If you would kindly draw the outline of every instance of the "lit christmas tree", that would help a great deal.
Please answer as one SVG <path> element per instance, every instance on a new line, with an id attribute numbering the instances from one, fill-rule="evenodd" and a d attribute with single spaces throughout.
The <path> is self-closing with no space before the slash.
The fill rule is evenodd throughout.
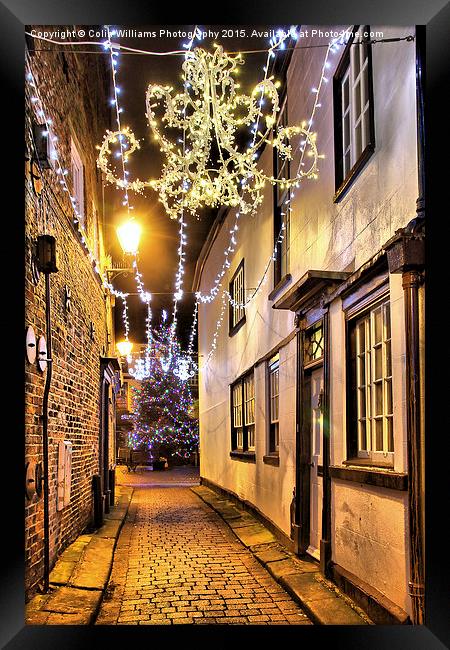
<path id="1" fill-rule="evenodd" d="M 129 435 L 129 443 L 133 448 L 149 449 L 154 458 L 165 457 L 169 460 L 176 456 L 187 460 L 198 447 L 198 421 L 195 417 L 193 400 L 187 378 L 180 370 L 185 368 L 186 360 L 181 351 L 179 343 L 174 337 L 171 338 L 170 327 L 163 322 L 158 335 L 153 337 L 149 376 L 141 380 L 140 387 L 133 389 L 134 412 L 133 417 L 134 430 Z"/>

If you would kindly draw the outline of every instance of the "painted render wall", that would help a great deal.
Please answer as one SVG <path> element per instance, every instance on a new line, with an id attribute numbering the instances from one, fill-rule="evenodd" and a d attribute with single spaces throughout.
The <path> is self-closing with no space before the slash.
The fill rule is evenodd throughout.
<path id="1" fill-rule="evenodd" d="M 344 197 L 334 204 L 334 160 L 332 78 L 343 50 L 331 56 L 326 83 L 313 127 L 317 132 L 317 149 L 327 157 L 319 163 L 319 180 L 304 181 L 292 202 L 291 227 L 291 282 L 276 295 L 276 300 L 309 269 L 341 271 L 354 271 L 372 257 L 395 232 L 414 217 L 417 194 L 415 71 L 415 47 L 413 41 L 372 46 L 376 151 Z M 230 384 L 261 357 L 293 331 L 294 313 L 274 309 L 267 297 L 273 286 L 273 270 L 271 266 L 266 284 L 247 308 L 245 325 L 232 337 L 228 337 L 228 305 L 217 339 L 217 348 L 206 367 L 205 360 L 210 350 L 222 305 L 220 294 L 214 303 L 199 307 L 200 401 L 201 476 L 248 499 L 289 536 L 289 510 L 294 482 L 295 452 L 295 340 L 280 352 L 282 367 L 280 374 L 280 467 L 263 465 L 267 437 L 264 364 L 255 369 L 256 411 L 256 464 L 231 459 Z M 409 611 L 407 592 L 407 522 L 406 493 L 366 487 L 354 483 L 332 480 L 332 532 L 333 560 L 378 589 L 402 608 Z M 245 288 L 255 287 L 273 250 L 272 188 L 265 188 L 265 202 L 254 217 L 241 216 L 234 255 L 223 283 L 225 289 L 241 259 L 245 257 Z M 406 471 L 406 434 L 403 296 L 400 276 L 390 276 L 393 331 L 395 471 Z M 331 462 L 338 465 L 345 457 L 345 397 L 344 318 L 339 298 L 331 306 Z M 288 112 L 290 125 L 309 119 L 314 100 L 311 88 L 318 85 L 325 49 L 298 50 L 294 51 L 288 73 Z M 207 294 L 222 265 L 234 216 L 230 211 L 206 259 L 199 290 Z M 414 33 L 414 27 L 370 27 L 384 33 L 384 38 L 399 37 Z M 260 165 L 268 172 L 272 167 L 272 151 L 264 150 Z M 299 45 L 327 43 L 327 39 L 305 39 Z M 299 159 L 297 155 L 290 168 L 295 172 Z"/>

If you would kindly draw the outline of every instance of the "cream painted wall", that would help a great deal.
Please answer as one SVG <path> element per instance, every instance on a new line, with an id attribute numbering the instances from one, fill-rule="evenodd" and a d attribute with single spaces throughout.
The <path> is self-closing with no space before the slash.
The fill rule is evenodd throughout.
<path id="1" fill-rule="evenodd" d="M 401 42 L 373 46 L 373 62 L 376 150 L 345 196 L 337 203 L 333 202 L 334 186 L 332 78 L 341 53 L 330 57 L 331 66 L 314 124 L 319 152 L 325 154 L 317 181 L 304 180 L 292 203 L 291 232 L 291 286 L 309 269 L 353 271 L 370 259 L 395 232 L 414 218 L 417 193 L 415 104 L 415 43 Z M 295 418 L 296 346 L 295 339 L 280 351 L 280 467 L 263 464 L 267 443 L 265 364 L 258 365 L 255 370 L 256 410 L 256 465 L 230 458 L 231 427 L 230 418 L 230 384 L 293 331 L 294 313 L 287 311 L 273 310 L 268 295 L 273 286 L 273 271 L 271 266 L 264 287 L 246 309 L 246 324 L 231 338 L 228 334 L 228 304 L 217 338 L 217 349 L 206 365 L 222 306 L 220 296 L 212 303 L 199 307 L 200 415 L 201 475 L 252 503 L 289 535 L 289 509 L 295 477 Z M 345 481 L 333 481 L 333 559 L 408 611 L 407 582 L 407 512 L 404 493 L 367 487 Z M 257 284 L 273 250 L 272 188 L 266 187 L 264 203 L 254 217 L 241 215 L 235 251 L 223 282 L 225 289 L 241 259 L 245 258 L 245 286 L 249 293 Z M 345 332 L 341 302 L 338 298 L 331 306 L 331 463 L 338 464 L 345 460 Z M 403 296 L 400 276 L 390 276 L 393 339 L 395 470 L 406 471 Z M 322 49 L 294 50 L 288 73 L 288 103 L 289 125 L 309 119 L 314 99 L 311 88 L 318 85 L 324 53 Z M 230 211 L 205 262 L 200 285 L 202 293 L 208 293 L 223 262 L 235 214 Z M 378 27 L 372 27 L 388 38 L 414 33 L 414 27 Z M 272 170 L 272 151 L 266 148 L 259 163 L 267 173 Z M 326 43 L 326 39 L 314 39 L 314 44 Z M 304 39 L 299 45 L 307 45 L 312 40 Z M 296 171 L 298 156 L 291 166 Z"/>

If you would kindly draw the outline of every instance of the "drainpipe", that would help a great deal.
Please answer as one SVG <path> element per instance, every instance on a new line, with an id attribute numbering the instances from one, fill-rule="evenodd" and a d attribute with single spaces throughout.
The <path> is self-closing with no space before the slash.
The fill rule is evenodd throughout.
<path id="1" fill-rule="evenodd" d="M 329 319 L 329 310 L 327 309 L 323 316 L 324 358 L 323 370 L 324 374 L 323 381 L 324 388 L 322 405 L 323 431 L 322 455 L 323 459 L 323 485 L 322 530 L 320 545 L 320 570 L 323 576 L 330 578 L 331 544 L 331 481 L 329 473 L 330 457 L 330 364 Z"/>
<path id="2" fill-rule="evenodd" d="M 49 589 L 50 562 L 49 557 L 50 530 L 49 519 L 49 457 L 48 434 L 48 404 L 52 375 L 52 349 L 51 326 L 51 305 L 50 282 L 50 273 L 57 272 L 56 261 L 56 246 L 55 237 L 48 235 L 38 236 L 37 247 L 37 262 L 39 270 L 45 274 L 46 331 L 47 361 L 46 379 L 44 390 L 41 419 L 43 426 L 43 470 L 44 476 L 43 480 L 44 516 L 44 563 L 43 590 L 46 594 Z"/>
<path id="3" fill-rule="evenodd" d="M 416 216 L 405 228 L 398 230 L 385 246 L 387 254 L 390 273 L 402 273 L 402 285 L 404 293 L 406 374 L 408 484 L 408 501 L 410 544 L 410 573 L 409 590 L 412 607 L 412 624 L 425 624 L 425 590 L 423 472 L 424 451 L 421 430 L 422 419 L 421 404 L 421 381 L 419 310 L 419 287 L 424 283 L 425 253 L 425 191 L 424 148 L 425 144 L 423 88 L 425 67 L 424 51 L 425 27 L 416 26 L 416 87 L 417 109 L 417 136 L 418 198 L 416 204 Z"/>

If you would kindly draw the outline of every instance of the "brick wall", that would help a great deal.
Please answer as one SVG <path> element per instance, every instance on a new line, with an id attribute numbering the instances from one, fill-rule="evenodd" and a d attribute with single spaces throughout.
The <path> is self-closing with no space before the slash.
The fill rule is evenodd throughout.
<path id="1" fill-rule="evenodd" d="M 70 201 L 53 169 L 41 171 L 44 190 L 40 200 L 34 192 L 30 177 L 26 173 L 25 206 L 26 325 L 33 326 L 37 337 L 45 333 L 45 280 L 42 274 L 36 284 L 33 280 L 30 261 L 33 240 L 45 232 L 55 236 L 58 256 L 58 272 L 51 275 L 51 313 L 53 356 L 53 373 L 49 399 L 49 415 L 50 561 L 51 567 L 60 553 L 90 524 L 92 516 L 92 475 L 99 472 L 100 392 L 100 356 L 109 355 L 108 334 L 111 330 L 109 299 L 82 243 L 80 234 L 73 224 Z M 109 111 L 107 104 L 109 73 L 104 60 L 99 57 L 51 51 L 32 54 L 30 62 L 47 115 L 51 117 L 61 163 L 68 169 L 67 182 L 70 189 L 72 183 L 70 157 L 71 138 L 75 138 L 84 166 L 85 205 L 87 241 L 92 252 L 98 246 L 102 265 L 106 262 L 101 227 L 96 228 L 94 214 L 102 221 L 101 180 L 96 167 L 96 147 L 109 125 Z M 25 461 L 42 462 L 42 424 L 40 420 L 46 376 L 36 366 L 25 363 Z M 43 574 L 43 499 L 35 495 L 30 502 L 25 498 L 25 551 L 27 596 L 32 594 Z M 61 512 L 56 511 L 58 444 L 60 440 L 71 440 L 73 447 L 71 500 Z M 28 95 L 26 109 L 26 152 L 29 157 L 33 149 L 30 124 L 35 109 Z M 71 290 L 71 310 L 65 308 L 64 285 Z M 96 331 L 91 338 L 91 322 Z"/>

